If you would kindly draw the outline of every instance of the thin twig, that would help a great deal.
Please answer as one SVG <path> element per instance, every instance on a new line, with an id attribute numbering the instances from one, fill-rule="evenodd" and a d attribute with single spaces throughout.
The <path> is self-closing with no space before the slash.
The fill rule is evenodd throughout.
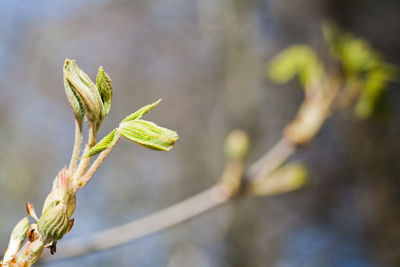
<path id="1" fill-rule="evenodd" d="M 96 143 L 96 139 L 97 133 L 96 127 L 93 122 L 89 122 L 88 125 L 89 129 L 88 130 L 88 137 L 86 145 L 84 150 L 83 155 L 87 154 L 90 150 Z M 80 161 L 76 171 L 74 175 L 73 180 L 76 180 L 81 178 L 86 171 L 90 163 L 91 159 L 91 157 L 87 157 L 89 158 L 84 158 Z"/>
<path id="2" fill-rule="evenodd" d="M 78 180 L 78 188 L 81 188 L 87 184 L 90 180 L 94 174 L 98 169 L 104 161 L 105 159 L 116 145 L 118 142 L 121 136 L 117 135 L 116 139 L 113 144 L 113 145 L 109 147 L 100 153 L 100 154 L 92 164 L 85 174 L 80 178 Z"/>
<path id="3" fill-rule="evenodd" d="M 77 167 L 78 162 L 79 158 L 80 150 L 82 142 L 82 121 L 80 121 L 77 119 L 75 119 L 75 134 L 74 145 L 72 154 L 68 170 L 68 173 L 72 174 L 73 173 L 74 173 Z"/>

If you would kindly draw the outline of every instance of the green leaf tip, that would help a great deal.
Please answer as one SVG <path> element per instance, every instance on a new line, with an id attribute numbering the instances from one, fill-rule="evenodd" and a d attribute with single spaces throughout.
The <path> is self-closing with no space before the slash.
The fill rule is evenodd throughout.
<path id="1" fill-rule="evenodd" d="M 109 112 L 111 107 L 111 103 L 113 94 L 112 81 L 109 76 L 104 70 L 102 66 L 100 66 L 98 70 L 98 72 L 96 80 L 96 85 L 98 89 L 101 99 L 103 103 L 104 110 L 104 114 L 102 114 L 103 119 Z"/>
<path id="2" fill-rule="evenodd" d="M 82 158 L 86 158 L 94 156 L 100 153 L 110 147 L 114 145 L 118 140 L 118 136 L 117 131 L 119 129 L 114 129 L 113 131 L 106 136 L 99 142 L 94 146 L 93 146 L 87 154 L 82 157 Z"/>
<path id="3" fill-rule="evenodd" d="M 129 115 L 124 119 L 120 122 L 122 123 L 141 118 L 152 109 L 161 102 L 162 99 L 160 99 L 151 104 L 149 104 L 141 108 L 135 112 Z"/>
<path id="4" fill-rule="evenodd" d="M 118 133 L 122 136 L 130 140 L 148 148 L 156 150 L 169 151 L 174 145 L 177 139 L 179 138 L 176 132 L 159 126 L 151 122 L 146 121 L 138 119 L 131 120 L 121 123 Z"/>

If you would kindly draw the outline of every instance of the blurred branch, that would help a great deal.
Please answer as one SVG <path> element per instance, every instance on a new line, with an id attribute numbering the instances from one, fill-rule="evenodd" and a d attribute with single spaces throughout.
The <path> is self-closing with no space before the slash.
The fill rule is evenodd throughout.
<path id="1" fill-rule="evenodd" d="M 228 200 L 227 196 L 221 193 L 221 189 L 219 184 L 188 199 L 147 217 L 100 232 L 90 237 L 82 239 L 75 239 L 67 241 L 63 244 L 62 252 L 53 256 L 43 255 L 42 259 L 46 261 L 62 259 L 79 256 L 95 251 L 108 249 L 163 230 L 188 220 L 194 217 L 218 206 Z"/>
<path id="2" fill-rule="evenodd" d="M 156 213 L 140 219 L 97 233 L 90 237 L 73 239 L 64 242 L 62 251 L 54 256 L 47 255 L 43 255 L 42 260 L 46 261 L 63 259 L 80 256 L 96 251 L 112 248 L 135 240 L 140 238 L 172 227 L 217 207 L 229 201 L 234 198 L 223 183 L 219 183 L 210 188 L 192 197 Z M 250 167 L 247 174 L 248 178 L 260 180 L 261 176 L 265 177 L 274 170 L 288 158 L 296 149 L 286 140 L 282 138 L 273 149 L 255 164 Z M 242 178 L 242 173 L 236 168 L 233 172 L 231 162 L 227 166 L 222 177 L 235 177 Z M 261 168 L 255 172 L 256 167 Z M 281 160 L 277 161 L 275 156 Z"/>
<path id="3" fill-rule="evenodd" d="M 297 179 L 298 174 L 292 171 L 290 175 L 297 176 L 293 179 L 288 176 L 288 172 L 279 172 L 279 167 L 284 164 L 300 145 L 305 145 L 315 136 L 325 120 L 329 117 L 333 102 L 339 91 L 341 84 L 335 75 L 331 74 L 321 85 L 320 90 L 309 90 L 303 103 L 300 108 L 296 117 L 285 129 L 281 138 L 266 154 L 248 168 L 244 176 L 242 159 L 247 152 L 248 144 L 239 134 L 235 139 L 229 137 L 226 140 L 232 139 L 231 146 L 241 142 L 245 148 L 239 146 L 234 149 L 226 148 L 226 152 L 230 158 L 218 184 L 197 195 L 154 214 L 98 233 L 88 238 L 80 238 L 66 242 L 62 252 L 52 257 L 45 256 L 44 260 L 54 260 L 80 256 L 94 251 L 106 249 L 124 244 L 145 236 L 164 230 L 190 219 L 231 200 L 238 196 L 247 196 L 251 194 L 263 196 L 290 191 L 299 187 L 304 182 Z M 260 185 L 269 187 L 260 191 L 254 188 Z M 279 176 L 286 177 L 285 179 L 279 179 Z"/>

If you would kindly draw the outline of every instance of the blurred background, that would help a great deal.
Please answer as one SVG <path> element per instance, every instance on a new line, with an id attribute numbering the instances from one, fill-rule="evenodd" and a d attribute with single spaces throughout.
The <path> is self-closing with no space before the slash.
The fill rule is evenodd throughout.
<path id="1" fill-rule="evenodd" d="M 294 116 L 304 96 L 296 81 L 282 87 L 271 84 L 265 76 L 265 64 L 282 49 L 296 43 L 304 43 L 315 47 L 322 58 L 328 54 L 321 33 L 321 25 L 326 18 L 331 18 L 342 28 L 364 38 L 391 63 L 400 65 L 400 4 L 398 0 L 280 0 L 153 0 L 21 1 L 0 0 L 0 245 L 2 252 L 6 249 L 10 232 L 17 221 L 25 215 L 25 202 L 30 201 L 40 210 L 55 175 L 69 160 L 73 143 L 74 119 L 63 90 L 62 67 L 65 57 L 75 59 L 94 81 L 98 66 L 102 65 L 113 80 L 114 96 L 112 108 L 99 133 L 100 138 L 115 127 L 124 116 L 159 98 L 164 100 L 146 117 L 160 125 L 179 131 L 180 139 L 171 152 L 164 153 L 147 150 L 123 139 L 87 186 L 78 195 L 74 229 L 64 238 L 87 237 L 98 231 L 145 216 L 193 195 L 213 185 L 222 172 L 224 165 L 223 142 L 230 130 L 240 127 L 248 131 L 252 142 L 248 163 L 254 162 L 278 140 L 284 127 Z M 303 160 L 310 170 L 310 183 L 299 191 L 267 198 L 254 198 L 224 206 L 171 229 L 116 248 L 64 261 L 40 263 L 35 266 L 167 266 L 172 267 L 347 266 L 400 266 L 400 166 L 396 164 L 400 157 L 400 97 L 399 84 L 393 83 L 386 93 L 386 115 L 364 121 L 356 120 L 350 110 L 339 113 L 327 121 L 322 130 L 309 146 L 297 152 L 294 157 Z M 59 241 L 58 250 L 63 251 L 63 241 Z"/>

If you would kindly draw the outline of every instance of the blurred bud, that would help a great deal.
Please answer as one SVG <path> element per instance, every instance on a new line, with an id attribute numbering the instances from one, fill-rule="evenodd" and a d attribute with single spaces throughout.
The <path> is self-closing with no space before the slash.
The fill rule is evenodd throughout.
<path id="1" fill-rule="evenodd" d="M 20 248 L 20 247 L 22 243 L 25 239 L 27 235 L 27 231 L 29 226 L 29 221 L 27 217 L 24 217 L 24 218 L 20 220 L 14 228 L 11 234 L 9 243 L 3 259 L 3 263 L 5 263 L 12 259 L 16 254 Z"/>
<path id="2" fill-rule="evenodd" d="M 301 83 L 305 89 L 313 88 L 316 87 L 325 76 L 325 70 L 317 55 L 311 47 L 304 45 L 293 45 L 286 49 L 271 60 L 268 67 L 267 74 L 270 79 L 274 82 L 280 84 L 286 83 L 297 75 L 299 78 Z"/>
<path id="3" fill-rule="evenodd" d="M 90 79 L 85 72 L 82 71 L 76 64 L 74 60 L 66 59 L 64 65 L 64 81 L 66 93 L 69 101 L 75 113 L 75 116 L 81 120 L 82 120 L 83 114 L 85 114 L 89 121 L 98 123 L 101 119 L 104 113 L 104 109 L 100 94 L 94 83 Z"/>
<path id="4" fill-rule="evenodd" d="M 226 137 L 224 148 L 226 157 L 232 159 L 242 159 L 246 156 L 249 149 L 250 141 L 249 142 L 249 137 L 245 131 L 241 130 L 235 130 L 231 132 L 230 132 L 227 138 Z"/>
<path id="5" fill-rule="evenodd" d="M 304 165 L 300 164 L 289 164 L 277 170 L 271 174 L 264 178 L 253 181 L 250 185 L 249 189 L 251 193 L 257 196 L 265 196 L 278 194 L 287 192 L 298 189 L 306 183 L 308 174 L 307 175 L 307 170 Z"/>

